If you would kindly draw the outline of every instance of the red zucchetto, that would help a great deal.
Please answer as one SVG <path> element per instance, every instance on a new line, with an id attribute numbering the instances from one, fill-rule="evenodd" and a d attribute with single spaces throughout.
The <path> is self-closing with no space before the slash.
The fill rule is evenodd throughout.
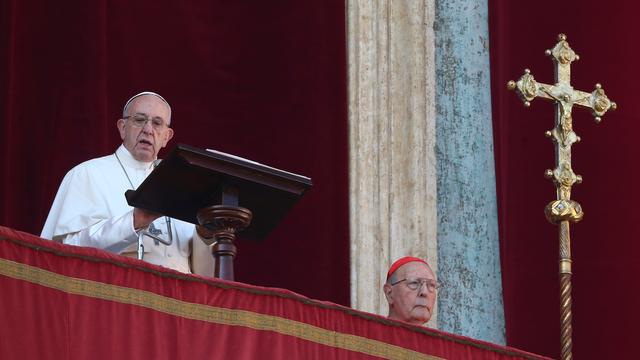
<path id="1" fill-rule="evenodd" d="M 387 274 L 387 281 L 391 276 L 398 268 L 407 263 L 412 262 L 420 262 L 425 264 L 429 266 L 427 262 L 421 259 L 416 257 L 407 256 L 399 259 L 394 262 L 391 266 Z"/>

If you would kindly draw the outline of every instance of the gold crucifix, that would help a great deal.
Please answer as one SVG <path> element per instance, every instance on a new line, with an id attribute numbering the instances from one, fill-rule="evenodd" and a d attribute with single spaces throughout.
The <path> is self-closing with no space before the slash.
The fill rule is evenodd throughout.
<path id="1" fill-rule="evenodd" d="M 553 180 L 557 190 L 557 198 L 546 206 L 545 214 L 550 223 L 559 224 L 559 255 L 561 326 L 561 359 L 566 360 L 572 359 L 572 348 L 571 277 L 570 222 L 579 222 L 583 216 L 583 210 L 577 202 L 570 199 L 571 187 L 582 182 L 582 177 L 574 173 L 571 164 L 571 144 L 581 141 L 573 130 L 572 117 L 572 107 L 576 105 L 589 108 L 598 124 L 602 117 L 609 109 L 616 110 L 616 104 L 608 99 L 600 84 L 595 84 L 595 90 L 591 93 L 575 90 L 570 84 L 570 68 L 571 62 L 579 60 L 579 56 L 571 49 L 564 34 L 560 34 L 554 48 L 545 52 L 555 63 L 555 85 L 550 85 L 536 82 L 528 68 L 517 82 L 509 81 L 507 85 L 509 90 L 515 90 L 523 101 L 525 106 L 529 107 L 532 100 L 537 97 L 554 101 L 556 106 L 555 127 L 544 134 L 555 143 L 556 169 L 545 171 L 545 176 Z"/>

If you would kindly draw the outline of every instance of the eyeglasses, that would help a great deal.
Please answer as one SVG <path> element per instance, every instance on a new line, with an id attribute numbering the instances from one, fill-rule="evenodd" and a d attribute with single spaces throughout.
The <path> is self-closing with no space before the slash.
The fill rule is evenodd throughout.
<path id="1" fill-rule="evenodd" d="M 438 289 L 442 287 L 442 284 L 434 280 L 430 279 L 425 279 L 419 278 L 417 279 L 407 278 L 395 282 L 390 285 L 393 286 L 398 284 L 404 282 L 409 289 L 413 291 L 420 289 L 422 286 L 426 286 L 426 289 L 430 292 L 434 292 Z"/>
<path id="2" fill-rule="evenodd" d="M 143 128 L 150 120 L 152 126 L 154 130 L 159 131 L 163 130 L 168 126 L 166 122 L 162 118 L 158 117 L 149 118 L 149 116 L 145 114 L 135 114 L 133 115 L 126 116 L 122 119 L 132 120 L 132 125 L 138 127 Z"/>

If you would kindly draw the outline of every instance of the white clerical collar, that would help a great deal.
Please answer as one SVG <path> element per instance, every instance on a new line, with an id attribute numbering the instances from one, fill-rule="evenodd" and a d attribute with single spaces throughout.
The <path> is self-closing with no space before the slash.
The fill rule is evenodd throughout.
<path id="1" fill-rule="evenodd" d="M 153 165 L 153 161 L 149 162 L 145 162 L 139 161 L 134 158 L 126 147 L 122 144 L 116 151 L 117 156 L 122 162 L 125 166 L 137 169 L 150 169 Z"/>

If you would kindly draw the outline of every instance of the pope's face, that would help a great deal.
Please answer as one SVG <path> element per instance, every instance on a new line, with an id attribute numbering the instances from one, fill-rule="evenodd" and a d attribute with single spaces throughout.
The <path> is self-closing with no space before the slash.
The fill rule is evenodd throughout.
<path id="1" fill-rule="evenodd" d="M 397 269 L 394 277 L 397 281 L 408 279 L 393 285 L 385 284 L 384 289 L 389 305 L 389 317 L 418 325 L 424 324 L 431 318 L 436 298 L 436 290 L 430 291 L 427 285 L 423 284 L 414 290 L 410 289 L 407 282 L 414 280 L 436 282 L 435 275 L 426 264 L 419 262 L 410 262 Z"/>
<path id="2" fill-rule="evenodd" d="M 128 119 L 118 119 L 117 126 L 124 145 L 136 160 L 145 162 L 149 162 L 155 160 L 161 148 L 165 147 L 173 135 L 173 130 L 168 127 L 170 119 L 170 110 L 167 104 L 157 97 L 153 95 L 143 95 L 133 100 L 129 106 L 128 115 Z M 143 124 L 140 119 L 150 119 Z"/>

